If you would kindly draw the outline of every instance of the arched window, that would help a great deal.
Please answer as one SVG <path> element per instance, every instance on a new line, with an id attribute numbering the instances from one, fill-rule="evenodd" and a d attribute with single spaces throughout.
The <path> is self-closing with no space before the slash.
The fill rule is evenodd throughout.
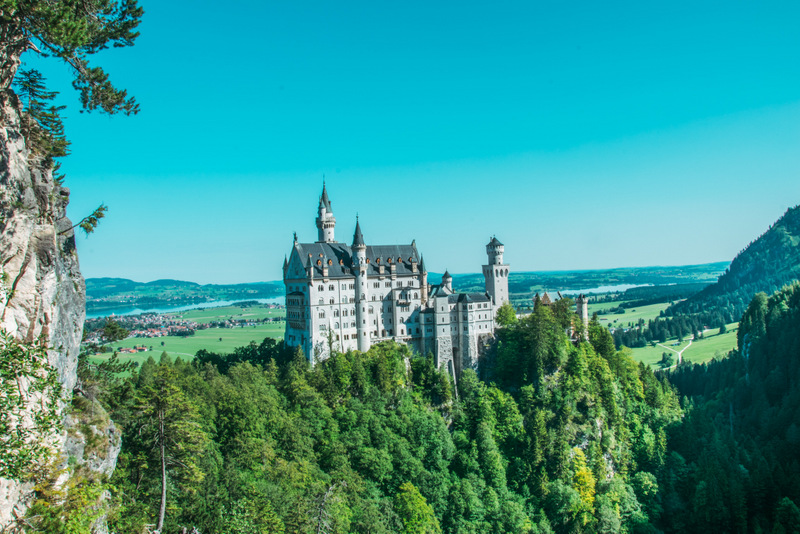
<path id="1" fill-rule="evenodd" d="M 330 301 L 329 302 L 331 305 L 334 304 L 335 300 L 334 302 L 334 298 L 330 298 Z"/>
<path id="2" fill-rule="evenodd" d="M 324 287 L 323 285 L 319 285 L 318 287 L 318 291 L 324 291 Z"/>
<path id="3" fill-rule="evenodd" d="M 329 288 L 327 288 L 331 291 L 334 291 L 334 285 L 329 285 Z"/>
<path id="4" fill-rule="evenodd" d="M 324 304 L 324 299 L 322 298 L 319 299 L 319 304 L 322 305 Z"/>
<path id="5" fill-rule="evenodd" d="M 339 329 L 339 324 L 337 321 L 334 325 L 335 328 L 338 329 Z"/>
<path id="6" fill-rule="evenodd" d="M 346 309 L 342 311 L 342 315 L 343 317 L 347 317 L 348 315 L 348 309 L 347 311 Z"/>
<path id="7" fill-rule="evenodd" d="M 417 292 L 415 292 L 414 295 L 414 299 L 418 299 L 419 297 Z"/>
<path id="8" fill-rule="evenodd" d="M 334 317 L 339 317 L 340 313 L 339 315 L 339 310 L 334 310 Z"/>
<path id="9" fill-rule="evenodd" d="M 374 310 L 372 306 L 370 306 L 369 309 L 369 313 L 372 314 L 374 313 Z"/>

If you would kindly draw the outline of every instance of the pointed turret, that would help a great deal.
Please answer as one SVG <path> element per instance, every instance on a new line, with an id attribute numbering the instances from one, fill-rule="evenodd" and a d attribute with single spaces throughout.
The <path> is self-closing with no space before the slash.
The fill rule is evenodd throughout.
<path id="1" fill-rule="evenodd" d="M 320 206 L 324 207 L 329 213 L 332 213 L 331 203 L 326 189 L 326 185 L 323 180 L 323 188 L 322 193 L 320 199 Z"/>
<path id="2" fill-rule="evenodd" d="M 356 305 L 355 307 L 358 342 L 358 349 L 365 353 L 370 347 L 370 337 L 371 325 L 368 324 L 369 316 L 366 306 L 369 299 L 368 278 L 366 252 L 367 248 L 361 231 L 360 224 L 357 216 L 357 222 L 354 234 L 352 249 L 353 253 L 353 269 L 355 277 L 356 297 Z"/>
<path id="3" fill-rule="evenodd" d="M 354 234 L 353 247 L 360 246 L 365 248 L 365 243 L 357 216 L 357 221 L 356 228 Z"/>

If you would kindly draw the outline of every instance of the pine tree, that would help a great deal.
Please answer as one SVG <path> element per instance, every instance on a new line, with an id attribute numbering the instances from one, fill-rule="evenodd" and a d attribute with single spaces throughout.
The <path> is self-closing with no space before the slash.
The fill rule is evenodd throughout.
<path id="1" fill-rule="evenodd" d="M 178 385 L 178 374 L 173 366 L 166 362 L 161 362 L 155 371 L 152 382 L 144 386 L 137 395 L 136 408 L 140 434 L 151 458 L 160 464 L 161 496 L 157 525 L 157 530 L 162 531 L 166 509 L 168 473 L 179 484 L 188 488 L 202 481 L 204 475 L 198 466 L 199 457 L 208 438 L 199 421 L 198 408 Z"/>

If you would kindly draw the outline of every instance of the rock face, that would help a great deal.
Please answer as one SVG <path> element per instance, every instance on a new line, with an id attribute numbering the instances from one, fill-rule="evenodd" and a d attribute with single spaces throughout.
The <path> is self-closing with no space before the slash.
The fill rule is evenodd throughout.
<path id="1" fill-rule="evenodd" d="M 20 340 L 29 341 L 42 337 L 47 340 L 49 361 L 58 371 L 60 380 L 69 398 L 76 383 L 77 360 L 85 315 L 85 285 L 79 267 L 71 221 L 65 217 L 70 192 L 55 182 L 50 169 L 43 169 L 32 160 L 20 127 L 21 102 L 12 91 L 0 91 L 0 269 L 2 273 L 0 292 L 0 327 Z M 26 493 L 31 489 L 13 481 L 0 479 L 0 529 L 25 511 Z M 66 430 L 60 441 L 63 446 L 67 436 Z"/>

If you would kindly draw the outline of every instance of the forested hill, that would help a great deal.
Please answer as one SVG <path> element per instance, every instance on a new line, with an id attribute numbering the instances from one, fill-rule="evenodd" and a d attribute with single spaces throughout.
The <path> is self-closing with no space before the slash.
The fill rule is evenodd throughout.
<path id="1" fill-rule="evenodd" d="M 790 209 L 760 237 L 748 245 L 732 262 L 716 283 L 709 286 L 692 297 L 669 308 L 665 314 L 672 315 L 713 311 L 721 313 L 732 320 L 737 320 L 741 317 L 754 295 L 759 292 L 773 293 L 792 281 L 800 279 L 800 209 L 800 205 Z"/>
<path id="2" fill-rule="evenodd" d="M 678 367 L 668 378 L 678 388 L 688 409 L 683 424 L 672 427 L 669 437 L 671 454 L 659 476 L 666 532 L 800 532 L 800 487 L 797 483 L 800 471 L 800 284 L 794 283 L 768 298 L 764 293 L 757 294 L 741 319 L 738 335 L 739 349 L 726 358 L 701 365 Z"/>

